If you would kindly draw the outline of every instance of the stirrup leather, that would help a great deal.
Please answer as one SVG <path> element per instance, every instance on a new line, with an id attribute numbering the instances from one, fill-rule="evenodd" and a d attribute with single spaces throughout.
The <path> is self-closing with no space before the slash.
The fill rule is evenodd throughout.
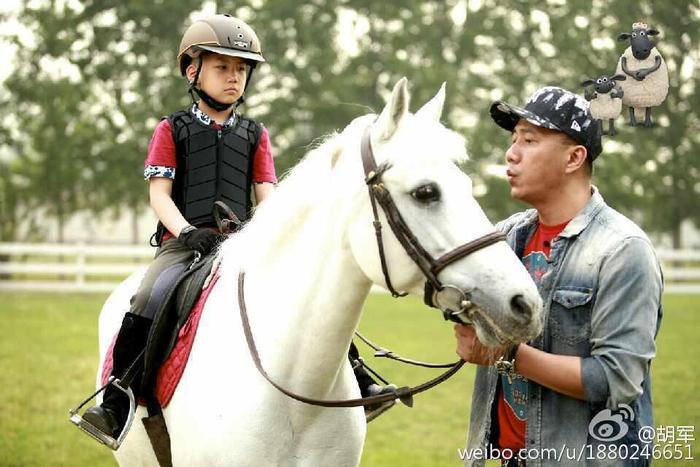
<path id="1" fill-rule="evenodd" d="M 107 446 L 113 450 L 117 450 L 123 442 L 128 432 L 135 417 L 136 401 L 132 390 L 128 386 L 125 390 L 120 384 L 121 380 L 111 375 L 106 384 L 99 389 L 75 408 L 69 410 L 70 417 L 70 421 L 87 434 L 101 443 Z M 106 434 L 84 419 L 79 412 L 87 403 L 95 398 L 100 393 L 104 391 L 111 384 L 129 397 L 129 413 L 126 422 L 119 435 L 116 439 L 111 436 Z"/>
<path id="2" fill-rule="evenodd" d="M 396 403 L 395 399 L 391 401 L 388 401 L 380 404 L 378 407 L 370 409 L 366 408 L 365 412 L 366 424 L 372 421 L 394 406 Z"/>

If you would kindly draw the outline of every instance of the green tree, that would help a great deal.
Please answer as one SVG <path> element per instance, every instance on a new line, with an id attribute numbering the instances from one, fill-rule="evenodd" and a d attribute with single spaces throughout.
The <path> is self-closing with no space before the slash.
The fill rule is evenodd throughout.
<path id="1" fill-rule="evenodd" d="M 201 2 L 154 3 L 150 2 L 84 2 L 80 4 L 51 2 L 23 2 L 17 17 L 28 32 L 8 37 L 18 49 L 11 78 L 3 84 L 12 97 L 14 124 L 20 130 L 11 142 L 21 163 L 14 166 L 29 182 L 34 203 L 47 209 L 43 214 L 56 219 L 59 239 L 63 239 L 63 226 L 67 217 L 81 209 L 88 209 L 96 213 L 111 209 L 117 214 L 124 208 L 130 209 L 136 217 L 146 206 L 146 190 L 140 174 L 150 135 L 160 115 L 186 104 L 185 87 L 177 77 L 175 58 L 183 21 Z"/>
<path id="2" fill-rule="evenodd" d="M 579 86 L 582 79 L 613 74 L 620 55 L 629 44 L 616 42 L 617 33 L 630 31 L 632 23 L 641 19 L 660 30 L 658 46 L 670 70 L 670 90 L 665 103 L 653 111 L 658 127 L 651 129 L 618 124 L 620 135 L 606 139 L 605 153 L 596 162 L 595 182 L 614 206 L 632 215 L 646 230 L 654 232 L 672 232 L 673 246 L 680 247 L 680 223 L 688 218 L 696 223 L 700 216 L 700 205 L 696 202 L 700 188 L 700 173 L 698 125 L 698 75 L 687 70 L 700 57 L 699 40 L 700 8 L 691 2 L 668 4 L 658 1 L 617 0 L 592 7 L 589 2 L 569 2 L 564 5 L 552 2 L 542 6 L 521 2 L 494 3 L 489 18 L 499 25 L 493 29 L 492 36 L 497 48 L 489 52 L 482 50 L 480 56 L 492 54 L 505 65 L 491 88 L 501 89 L 508 102 L 523 102 L 536 87 L 551 83 L 582 92 Z M 469 133 L 478 162 L 494 161 L 502 157 L 508 143 L 505 136 L 493 133 L 495 126 L 484 117 Z M 484 197 L 483 202 L 500 218 L 516 207 L 504 197 L 504 182 L 498 178 L 486 177 L 487 192 L 499 195 Z"/>
<path id="3" fill-rule="evenodd" d="M 96 210 L 126 208 L 135 214 L 146 206 L 145 187 L 138 176 L 148 140 L 158 117 L 187 105 L 185 86 L 175 67 L 175 52 L 190 13 L 205 4 L 248 21 L 259 34 L 267 62 L 257 70 L 243 111 L 269 126 L 280 174 L 300 158 L 316 138 L 342 128 L 354 117 L 380 109 L 391 86 L 400 76 L 408 76 L 416 106 L 430 97 L 444 80 L 448 82 L 448 97 L 443 118 L 448 125 L 466 135 L 471 159 L 466 168 L 476 181 L 476 193 L 494 219 L 524 207 L 510 198 L 502 172 L 503 158 L 510 138 L 489 119 L 488 106 L 496 98 L 521 103 L 537 88 L 550 83 L 581 92 L 581 80 L 614 71 L 618 57 L 627 45 L 615 41 L 618 33 L 630 29 L 632 22 L 642 19 L 662 31 L 657 42 L 671 72 L 671 87 L 667 101 L 653 112 L 658 128 L 631 128 L 618 122 L 619 135 L 607 142 L 605 154 L 596 162 L 595 181 L 611 204 L 632 215 L 649 231 L 674 231 L 674 243 L 680 244 L 679 225 L 684 219 L 698 220 L 700 173 L 698 158 L 698 75 L 691 70 L 700 59 L 698 45 L 700 15 L 698 4 L 639 0 L 616 0 L 609 2 L 484 0 L 480 2 L 395 0 L 381 2 L 333 0 L 302 3 L 285 0 L 190 2 L 83 2 L 77 11 L 53 2 L 26 2 L 19 16 L 38 38 L 34 45 L 22 47 L 15 64 L 14 79 L 5 84 L 24 106 L 19 114 L 23 158 L 32 154 L 40 168 L 24 169 L 33 186 L 45 186 L 40 176 L 57 161 L 67 161 L 56 187 L 37 204 L 53 203 L 53 213 L 87 207 Z M 39 64 L 47 58 L 74 65 L 79 75 L 78 81 L 43 71 Z M 31 122 L 40 113 L 49 115 L 55 112 L 70 113 L 39 124 Z M 52 146 L 43 134 L 51 126 L 64 144 Z"/>

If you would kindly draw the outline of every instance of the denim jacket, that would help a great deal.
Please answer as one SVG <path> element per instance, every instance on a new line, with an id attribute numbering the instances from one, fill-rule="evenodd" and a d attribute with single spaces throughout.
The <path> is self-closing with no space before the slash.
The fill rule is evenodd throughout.
<path id="1" fill-rule="evenodd" d="M 553 241 L 549 261 L 551 266 L 538 287 L 543 301 L 543 332 L 529 344 L 548 353 L 581 356 L 581 374 L 586 401 L 581 401 L 553 391 L 530 381 L 528 385 L 526 448 L 528 466 L 569 465 L 648 465 L 637 435 L 642 426 L 653 426 L 652 415 L 650 365 L 655 353 L 655 339 L 661 320 L 662 273 L 652 245 L 643 231 L 631 221 L 607 205 L 594 186 L 590 201 Z M 497 442 L 493 421 L 496 416 L 495 399 L 498 377 L 494 367 L 478 366 L 474 387 L 467 449 L 481 449 Z M 520 257 L 537 224 L 538 215 L 535 209 L 515 214 L 496 226 L 506 234 L 508 243 Z M 602 461 L 595 459 L 597 449 L 609 449 L 609 444 L 627 445 L 626 450 L 642 452 L 637 461 L 615 459 Z M 618 423 L 613 432 L 596 432 L 592 420 L 606 408 L 612 410 L 602 414 L 621 415 L 615 419 Z M 578 462 L 570 459 L 575 449 L 584 451 Z M 552 458 L 552 448 L 558 451 L 568 448 L 558 460 Z M 483 461 L 465 460 L 465 465 L 483 465 Z M 544 449 L 551 451 L 546 454 L 535 454 Z M 589 434 L 589 424 L 596 437 Z M 628 428 L 619 425 L 622 419 Z"/>

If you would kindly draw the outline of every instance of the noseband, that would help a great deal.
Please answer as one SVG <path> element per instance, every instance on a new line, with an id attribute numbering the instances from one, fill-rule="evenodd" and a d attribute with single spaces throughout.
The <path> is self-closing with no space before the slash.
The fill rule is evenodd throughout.
<path id="1" fill-rule="evenodd" d="M 410 257 L 426 277 L 424 301 L 428 306 L 441 309 L 445 318 L 460 323 L 465 321 L 465 317 L 458 319 L 458 315 L 466 314 L 471 305 L 469 293 L 452 284 L 443 284 L 438 277 L 439 273 L 449 265 L 470 254 L 507 238 L 500 232 L 491 232 L 456 248 L 436 259 L 423 247 L 407 225 L 382 180 L 382 176 L 391 166 L 387 164 L 378 167 L 373 154 L 370 136 L 372 125 L 365 129 L 361 143 L 361 156 L 374 218 L 374 226 L 381 266 L 387 287 L 393 297 L 401 297 L 407 294 L 397 292 L 390 280 L 383 244 L 382 227 L 378 214 L 377 203 L 381 206 L 392 231 Z M 439 303 L 439 293 L 447 289 L 457 292 L 459 310 L 453 310 Z"/>

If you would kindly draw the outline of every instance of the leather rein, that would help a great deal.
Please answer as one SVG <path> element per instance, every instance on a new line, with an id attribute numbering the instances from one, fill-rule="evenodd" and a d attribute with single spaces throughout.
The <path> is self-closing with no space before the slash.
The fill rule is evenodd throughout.
<path id="1" fill-rule="evenodd" d="M 309 398 L 295 393 L 277 383 L 270 377 L 261 364 L 260 357 L 252 335 L 245 303 L 244 286 L 245 273 L 241 271 L 238 278 L 238 298 L 241 320 L 247 344 L 255 366 L 262 376 L 274 387 L 287 396 L 298 401 L 312 405 L 326 407 L 356 407 L 377 404 L 398 399 L 411 408 L 413 404 L 413 395 L 422 392 L 435 386 L 448 379 L 460 369 L 465 362 L 461 359 L 457 362 L 447 371 L 433 379 L 414 387 L 400 387 L 391 392 L 354 399 L 330 400 Z"/>
<path id="2" fill-rule="evenodd" d="M 406 292 L 400 293 L 396 291 L 390 280 L 383 244 L 382 229 L 378 214 L 377 203 L 381 206 L 393 232 L 411 258 L 427 278 L 425 300 L 429 306 L 436 307 L 437 293 L 447 287 L 457 290 L 462 296 L 459 310 L 442 309 L 446 319 L 451 319 L 458 322 L 457 316 L 466 313 L 471 304 L 468 293 L 455 286 L 442 284 L 437 276 L 444 268 L 467 255 L 505 239 L 505 235 L 499 232 L 493 232 L 460 246 L 436 259 L 429 254 L 412 233 L 400 214 L 390 194 L 381 181 L 381 176 L 391 165 L 385 164 L 378 168 L 372 151 L 370 137 L 371 125 L 366 128 L 361 143 L 361 155 L 374 218 L 374 225 L 381 265 L 387 287 L 394 297 L 406 296 Z M 400 357 L 392 352 L 374 345 L 360 334 L 356 333 L 360 338 L 384 356 L 407 363 L 435 368 L 448 368 L 444 373 L 422 384 L 412 387 L 404 386 L 387 393 L 354 399 L 330 400 L 309 398 L 292 392 L 274 381 L 263 368 L 250 326 L 246 307 L 244 290 L 245 272 L 241 271 L 238 278 L 238 301 L 242 325 L 250 354 L 259 373 L 274 387 L 287 396 L 298 401 L 312 405 L 326 407 L 356 407 L 377 404 L 398 399 L 408 407 L 413 406 L 413 395 L 423 392 L 445 381 L 455 374 L 466 363 L 461 359 L 452 364 L 430 364 Z"/>
<path id="3" fill-rule="evenodd" d="M 407 225 L 382 181 L 381 177 L 391 166 L 385 163 L 378 167 L 375 160 L 371 144 L 371 125 L 366 128 L 361 143 L 361 156 L 374 218 L 373 222 L 381 265 L 387 288 L 395 298 L 405 296 L 405 292 L 397 292 L 390 279 L 383 246 L 382 225 L 379 219 L 377 204 L 381 206 L 392 231 L 408 255 L 421 270 L 426 278 L 424 301 L 428 306 L 442 309 L 444 318 L 460 323 L 469 319 L 458 320 L 457 316 L 466 314 L 471 305 L 469 293 L 454 285 L 442 283 L 438 278 L 438 274 L 449 265 L 470 254 L 501 241 L 505 241 L 506 237 L 502 232 L 494 231 L 462 245 L 435 259 L 421 244 Z M 459 310 L 454 310 L 439 306 L 438 294 L 447 287 L 460 293 Z"/>

